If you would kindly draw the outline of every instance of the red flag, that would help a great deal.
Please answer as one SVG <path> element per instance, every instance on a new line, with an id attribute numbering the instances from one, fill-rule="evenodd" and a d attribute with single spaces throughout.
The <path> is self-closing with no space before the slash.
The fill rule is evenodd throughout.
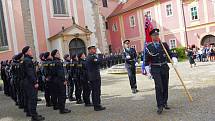
<path id="1" fill-rule="evenodd" d="M 153 30 L 153 26 L 147 15 L 145 17 L 145 31 L 146 39 L 146 43 L 152 42 L 152 39 L 149 33 L 151 33 L 149 32 Z"/>

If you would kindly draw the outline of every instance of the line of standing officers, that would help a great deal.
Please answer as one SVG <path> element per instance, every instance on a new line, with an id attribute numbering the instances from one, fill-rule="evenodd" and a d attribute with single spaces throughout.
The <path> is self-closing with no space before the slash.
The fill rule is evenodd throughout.
<path id="1" fill-rule="evenodd" d="M 18 54 L 13 57 L 12 61 L 8 62 L 1 62 L 1 77 L 4 82 L 4 91 L 5 95 L 12 97 L 18 107 L 26 112 L 26 116 L 31 116 L 33 121 L 41 121 L 46 119 L 37 113 L 36 109 L 37 105 L 37 94 L 39 89 L 44 91 L 44 95 L 46 102 L 46 107 L 53 107 L 54 110 L 59 110 L 60 114 L 70 113 L 72 111 L 65 108 L 65 104 L 68 91 L 68 97 L 70 101 L 76 101 L 77 104 L 82 104 L 83 102 L 87 108 L 93 106 L 95 111 L 100 111 L 106 109 L 101 104 L 101 85 L 100 66 L 102 63 L 102 59 L 100 59 L 96 53 L 96 46 L 91 46 L 87 48 L 89 53 L 86 58 L 85 53 L 76 54 L 71 56 L 67 54 L 64 57 L 64 62 L 60 57 L 59 51 L 56 49 L 51 52 L 45 52 L 40 55 L 40 63 L 36 62 L 33 62 L 33 55 L 30 47 L 28 45 L 22 49 L 22 52 Z M 90 95 L 92 96 L 92 102 L 91 104 Z"/>

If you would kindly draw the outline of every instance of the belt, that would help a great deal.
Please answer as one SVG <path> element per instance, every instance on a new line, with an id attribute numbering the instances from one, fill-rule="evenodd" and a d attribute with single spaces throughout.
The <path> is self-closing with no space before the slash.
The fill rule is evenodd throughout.
<path id="1" fill-rule="evenodd" d="M 167 62 L 162 62 L 164 63 L 151 63 L 151 65 L 160 66 L 167 64 Z"/>

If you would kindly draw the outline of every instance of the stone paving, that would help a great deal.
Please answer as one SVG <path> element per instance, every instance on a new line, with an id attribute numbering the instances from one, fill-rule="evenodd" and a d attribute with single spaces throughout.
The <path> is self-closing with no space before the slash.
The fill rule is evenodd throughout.
<path id="1" fill-rule="evenodd" d="M 56 111 L 55 111 L 50 108 L 45 107 L 45 102 L 43 101 L 38 103 L 38 113 L 46 117 L 46 121 L 215 121 L 215 63 L 211 62 L 203 63 L 197 63 L 197 67 L 191 69 L 188 62 L 178 63 L 177 67 L 186 85 L 190 92 L 193 97 L 194 101 L 190 103 L 179 80 L 176 75 L 172 67 L 171 66 L 170 75 L 169 98 L 169 105 L 172 109 L 168 111 L 166 109 L 161 115 L 157 115 L 156 110 L 157 110 L 155 97 L 154 82 L 147 77 L 140 74 L 137 75 L 138 85 L 140 92 L 134 95 L 131 92 L 127 75 L 123 74 L 119 75 L 115 75 L 107 74 L 106 71 L 102 71 L 102 104 L 108 108 L 104 111 L 98 112 L 94 112 L 92 107 L 87 108 L 82 105 L 78 105 L 73 102 L 67 102 L 66 107 L 72 110 L 72 113 L 63 115 L 61 115 Z M 26 118 L 24 113 L 16 107 L 12 101 L 7 97 L 4 96 L 1 91 L 0 96 L 0 121 L 29 121 L 31 118 Z"/>

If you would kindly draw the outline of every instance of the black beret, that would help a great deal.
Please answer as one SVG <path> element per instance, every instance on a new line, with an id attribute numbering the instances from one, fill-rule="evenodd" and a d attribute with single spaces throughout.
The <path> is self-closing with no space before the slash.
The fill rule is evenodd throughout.
<path id="1" fill-rule="evenodd" d="M 25 46 L 22 50 L 23 55 L 24 54 L 29 50 L 30 46 Z"/>
<path id="2" fill-rule="evenodd" d="M 15 58 L 15 60 L 19 60 L 23 57 L 23 53 L 18 53 Z"/>
<path id="3" fill-rule="evenodd" d="M 89 50 L 93 48 L 97 48 L 94 46 L 89 46 L 88 49 Z"/>
<path id="4" fill-rule="evenodd" d="M 153 29 L 152 32 L 151 30 L 149 34 L 151 35 L 155 34 L 159 34 L 159 29 Z"/>
<path id="5" fill-rule="evenodd" d="M 43 56 L 44 56 L 45 59 L 47 59 L 50 54 L 50 52 L 45 52 Z"/>
<path id="6" fill-rule="evenodd" d="M 67 58 L 71 55 L 67 54 L 65 54 L 64 57 L 65 61 L 66 59 Z"/>
<path id="7" fill-rule="evenodd" d="M 56 48 L 55 50 L 54 50 L 51 52 L 51 56 L 54 57 L 58 51 Z"/>
<path id="8" fill-rule="evenodd" d="M 123 42 L 125 45 L 126 42 L 130 42 L 130 40 L 124 40 Z"/>

